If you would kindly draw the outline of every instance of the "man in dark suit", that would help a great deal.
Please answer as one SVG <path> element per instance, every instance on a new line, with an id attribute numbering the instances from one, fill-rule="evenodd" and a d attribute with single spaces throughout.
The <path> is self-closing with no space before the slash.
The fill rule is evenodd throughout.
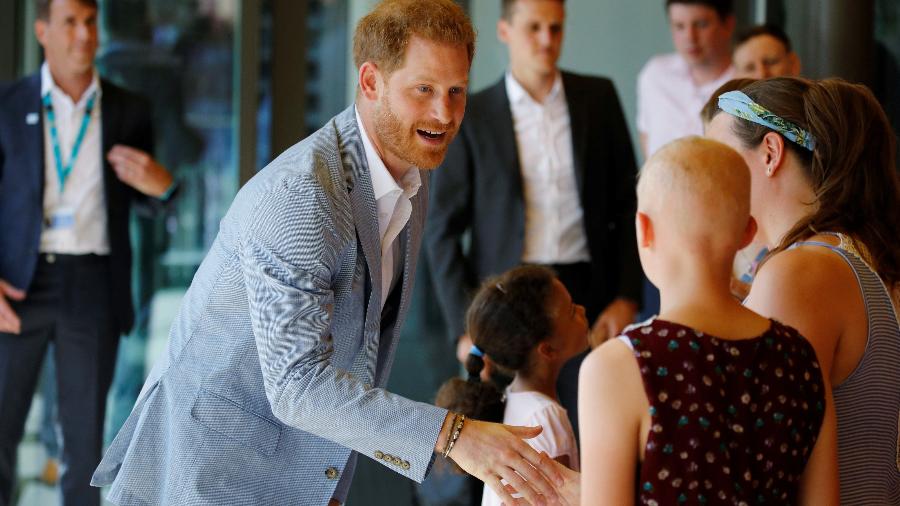
<path id="1" fill-rule="evenodd" d="M 584 305 L 594 325 L 594 338 L 613 336 L 634 319 L 640 298 L 641 272 L 634 239 L 635 165 L 629 134 L 616 92 L 610 80 L 560 72 L 556 65 L 561 51 L 565 12 L 562 0 L 504 0 L 497 36 L 509 47 L 510 69 L 498 83 L 470 97 L 464 121 L 441 169 L 434 173 L 431 211 L 426 229 L 426 244 L 439 301 L 452 339 L 458 339 L 458 357 L 464 361 L 471 344 L 464 332 L 464 315 L 472 293 L 482 279 L 522 263 L 538 263 L 553 266 L 577 303 Z M 560 401 L 567 409 L 577 435 L 577 373 L 583 354 L 564 367 L 559 380 Z"/>
<path id="2" fill-rule="evenodd" d="M 95 0 L 39 0 L 35 32 L 47 58 L 39 73 L 0 87 L 0 414 L 0 505 L 8 504 L 12 493 L 16 452 L 48 342 L 53 340 L 57 372 L 58 414 L 62 437 L 62 473 L 60 481 L 65 504 L 99 504 L 99 490 L 90 487 L 90 477 L 100 458 L 106 396 L 112 377 L 119 336 L 131 328 L 134 318 L 131 302 L 131 254 L 128 225 L 130 205 L 134 202 L 154 210 L 171 198 L 175 186 L 171 175 L 147 153 L 153 149 L 149 107 L 144 101 L 98 78 L 93 63 L 98 44 Z"/>

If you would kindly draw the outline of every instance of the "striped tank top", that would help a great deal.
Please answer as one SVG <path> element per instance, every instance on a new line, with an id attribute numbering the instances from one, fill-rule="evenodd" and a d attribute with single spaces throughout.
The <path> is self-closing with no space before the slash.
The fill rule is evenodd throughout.
<path id="1" fill-rule="evenodd" d="M 834 246 L 824 242 L 810 241 L 794 243 L 791 248 L 802 245 L 826 247 L 841 256 L 854 272 L 864 299 L 868 321 L 868 332 L 866 348 L 856 368 L 841 385 L 834 387 L 833 391 L 838 427 L 838 443 L 841 505 L 900 505 L 900 325 L 888 291 L 878 275 L 856 254 L 848 249 L 850 242 L 841 234 L 829 234 L 840 238 L 841 246 Z"/>

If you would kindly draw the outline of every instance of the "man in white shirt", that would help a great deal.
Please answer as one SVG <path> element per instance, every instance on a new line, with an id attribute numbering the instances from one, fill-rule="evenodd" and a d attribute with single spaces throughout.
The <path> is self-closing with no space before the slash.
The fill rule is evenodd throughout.
<path id="1" fill-rule="evenodd" d="M 700 113 L 711 94 L 734 75 L 731 59 L 730 43 L 735 24 L 732 0 L 665 0 L 666 7 L 675 53 L 654 56 L 645 65 L 638 76 L 637 91 L 637 125 L 644 160 L 662 146 L 675 139 L 690 135 L 703 135 L 703 128 Z M 659 295 L 655 287 L 645 280 L 642 318 L 654 314 L 659 311 Z"/>
<path id="2" fill-rule="evenodd" d="M 466 116 L 442 166 L 433 176 L 432 204 L 425 239 L 436 291 L 451 338 L 457 340 L 459 360 L 465 360 L 469 348 L 464 326 L 464 315 L 471 295 L 482 279 L 526 262 L 552 266 L 578 303 L 584 305 L 598 335 L 614 335 L 633 320 L 640 300 L 640 269 L 635 246 L 633 221 L 635 161 L 627 128 L 614 86 L 608 79 L 561 72 L 556 65 L 562 49 L 565 9 L 562 0 L 505 0 L 497 27 L 499 39 L 509 48 L 510 67 L 498 83 L 470 97 Z M 562 371 L 559 386 L 560 401 L 567 409 L 573 425 L 577 427 L 576 397 L 579 356 Z"/>
<path id="3" fill-rule="evenodd" d="M 130 203 L 157 208 L 171 197 L 174 187 L 172 176 L 147 153 L 153 148 L 149 110 L 144 101 L 98 78 L 93 63 L 98 44 L 96 1 L 86 0 L 52 0 L 38 2 L 37 37 L 47 57 L 39 73 L 0 88 L 0 271 L 0 501 L 7 505 L 12 493 L 16 450 L 48 343 L 54 342 L 62 466 L 60 483 L 65 504 L 99 504 L 99 493 L 89 485 L 91 472 L 100 459 L 106 395 L 111 381 L 120 333 L 126 333 L 134 322 L 130 288 L 131 264 L 128 223 Z"/>

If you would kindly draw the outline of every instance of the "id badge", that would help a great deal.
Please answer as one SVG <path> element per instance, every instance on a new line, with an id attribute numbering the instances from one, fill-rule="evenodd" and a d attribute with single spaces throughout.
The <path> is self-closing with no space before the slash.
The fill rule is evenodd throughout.
<path id="1" fill-rule="evenodd" d="M 56 230 L 64 230 L 73 228 L 75 224 L 75 209 L 67 206 L 60 206 L 54 210 L 52 214 L 48 218 L 48 228 Z"/>

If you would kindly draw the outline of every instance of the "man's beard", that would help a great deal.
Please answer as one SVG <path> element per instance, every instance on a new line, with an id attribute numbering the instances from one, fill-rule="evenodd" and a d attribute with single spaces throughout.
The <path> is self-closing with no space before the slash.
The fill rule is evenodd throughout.
<path id="1" fill-rule="evenodd" d="M 443 161 L 449 144 L 456 132 L 456 128 L 452 124 L 442 125 L 438 123 L 428 124 L 424 123 L 405 128 L 402 122 L 393 112 L 386 93 L 383 99 L 376 105 L 374 117 L 374 127 L 375 133 L 386 151 L 417 168 L 426 169 L 434 169 Z M 425 129 L 435 131 L 445 131 L 445 139 L 441 145 L 431 147 L 423 145 L 417 139 L 417 129 Z"/>

